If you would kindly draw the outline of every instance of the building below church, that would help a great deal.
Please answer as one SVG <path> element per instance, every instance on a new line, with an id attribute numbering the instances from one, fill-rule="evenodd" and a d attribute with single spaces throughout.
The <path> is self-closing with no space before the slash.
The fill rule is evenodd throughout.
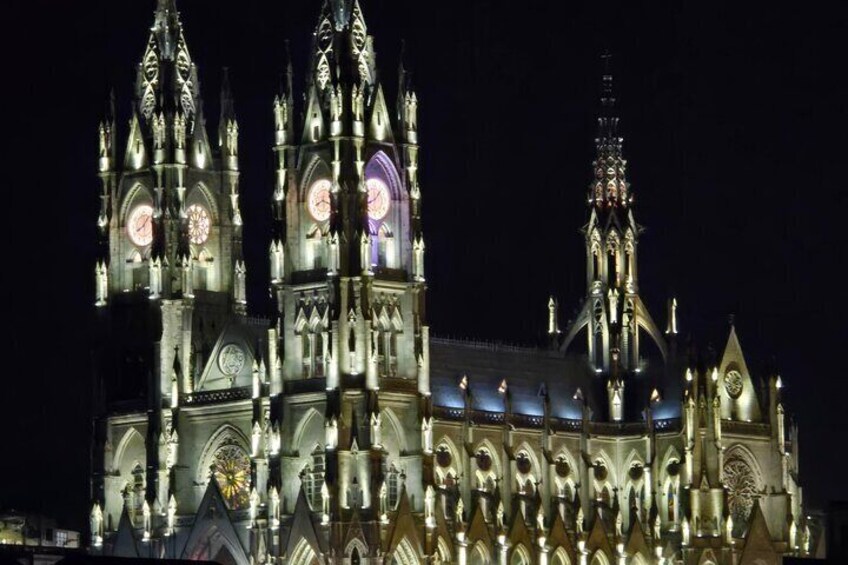
<path id="1" fill-rule="evenodd" d="M 596 144 L 587 192 L 574 191 L 574 205 L 585 205 L 586 286 L 576 319 L 561 331 L 556 299 L 547 304 L 547 343 L 535 349 L 431 338 L 427 322 L 422 203 L 428 190 L 419 183 L 418 100 L 406 69 L 401 65 L 397 100 L 390 105 L 380 81 L 374 47 L 359 0 L 323 0 L 304 89 L 296 93 L 291 72 L 269 106 L 276 175 L 267 182 L 274 227 L 267 244 L 274 308 L 263 317 L 248 317 L 239 174 L 239 127 L 228 79 L 223 81 L 218 132 L 208 130 L 198 74 L 173 0 L 158 0 L 151 33 L 138 68 L 129 130 L 119 134 L 113 109 L 100 125 L 100 255 L 96 267 L 96 304 L 101 347 L 96 364 L 101 408 L 95 421 L 90 548 L 95 553 L 114 556 L 213 560 L 223 563 L 349 564 L 496 563 L 503 565 L 722 564 L 779 563 L 783 556 L 808 556 L 813 544 L 799 481 L 797 428 L 786 423 L 778 373 L 752 374 L 732 324 L 722 353 L 701 355 L 677 339 L 676 302 L 671 300 L 662 331 L 640 296 L 638 263 L 641 226 L 637 223 L 610 71 L 603 75 Z"/>

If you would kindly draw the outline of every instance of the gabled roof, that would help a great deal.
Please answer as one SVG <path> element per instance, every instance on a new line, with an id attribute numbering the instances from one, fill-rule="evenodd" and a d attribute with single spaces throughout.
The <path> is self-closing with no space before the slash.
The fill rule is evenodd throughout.
<path id="1" fill-rule="evenodd" d="M 745 538 L 745 543 L 739 563 L 739 565 L 756 564 L 763 562 L 768 563 L 775 563 L 779 560 L 779 555 L 775 549 L 771 539 L 771 535 L 768 528 L 764 515 L 760 506 L 759 501 L 756 501 L 753 508 L 749 522 L 748 531 Z"/>
<path id="2" fill-rule="evenodd" d="M 417 532 L 418 528 L 412 513 L 405 484 L 401 490 L 398 506 L 392 521 L 393 525 L 391 532 L 387 539 L 386 552 L 391 554 L 395 551 L 404 539 L 408 541 L 416 552 L 419 557 L 424 555 L 423 548 Z"/>
<path id="3" fill-rule="evenodd" d="M 302 483 L 299 491 L 291 525 L 289 531 L 289 535 L 285 545 L 284 555 L 290 557 L 300 542 L 304 540 L 311 546 L 316 555 L 320 555 L 323 553 L 313 518 L 312 512 L 310 507 Z"/>
<path id="4" fill-rule="evenodd" d="M 118 527 L 112 549 L 112 557 L 118 557 L 139 558 L 137 540 L 135 536 L 134 528 L 129 517 L 126 506 L 124 506 L 119 521 Z"/>
<path id="5" fill-rule="evenodd" d="M 231 521 L 227 505 L 216 480 L 212 478 L 208 482 L 206 490 L 196 513 L 195 520 L 182 552 L 182 559 L 188 559 L 193 558 L 194 549 L 208 540 L 212 531 L 219 533 L 224 544 L 235 559 L 241 563 L 248 563 L 248 558 L 241 541 Z"/>

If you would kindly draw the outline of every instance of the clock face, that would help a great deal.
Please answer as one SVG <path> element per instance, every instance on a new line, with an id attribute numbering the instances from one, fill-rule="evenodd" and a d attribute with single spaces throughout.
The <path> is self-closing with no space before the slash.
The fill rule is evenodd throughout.
<path id="1" fill-rule="evenodd" d="M 331 182 L 325 179 L 316 181 L 309 190 L 308 199 L 308 208 L 310 213 L 316 221 L 325 221 L 329 219 L 331 210 L 330 190 Z"/>
<path id="2" fill-rule="evenodd" d="M 139 205 L 132 211 L 127 225 L 127 229 L 130 240 L 137 246 L 147 246 L 152 242 L 153 236 L 153 210 L 151 206 L 147 205 Z"/>
<path id="3" fill-rule="evenodd" d="M 199 205 L 195 204 L 188 207 L 188 214 L 189 228 L 188 228 L 190 243 L 200 245 L 207 241 L 210 233 L 210 219 L 207 210 Z"/>
<path id="4" fill-rule="evenodd" d="M 368 214 L 371 219 L 377 221 L 383 219 L 388 212 L 391 200 L 388 188 L 380 179 L 373 178 L 366 181 L 368 192 Z"/>

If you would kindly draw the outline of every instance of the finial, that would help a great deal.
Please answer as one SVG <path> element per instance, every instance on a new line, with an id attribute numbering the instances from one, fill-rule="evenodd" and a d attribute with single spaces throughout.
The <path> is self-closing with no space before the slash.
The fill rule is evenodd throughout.
<path id="1" fill-rule="evenodd" d="M 735 314 L 731 313 L 728 318 L 730 327 L 733 328 L 735 325 Z"/>
<path id="2" fill-rule="evenodd" d="M 602 78 L 602 89 L 601 102 L 604 107 L 612 107 L 615 103 L 615 99 L 613 91 L 613 78 L 611 68 L 611 64 L 612 54 L 606 49 L 602 52 L 601 57 L 604 67 Z"/>

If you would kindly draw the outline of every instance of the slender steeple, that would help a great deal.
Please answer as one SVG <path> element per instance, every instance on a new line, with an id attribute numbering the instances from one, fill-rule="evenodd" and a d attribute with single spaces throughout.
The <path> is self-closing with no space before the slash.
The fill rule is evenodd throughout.
<path id="1" fill-rule="evenodd" d="M 610 411 L 614 420 L 624 417 L 623 392 L 627 373 L 641 370 L 640 333 L 647 332 L 666 357 L 666 344 L 638 294 L 637 247 L 642 228 L 636 222 L 633 209 L 633 195 L 626 177 L 627 162 L 624 157 L 610 55 L 604 52 L 602 59 L 604 69 L 601 77 L 599 114 L 597 119 L 596 156 L 592 164 L 593 172 L 587 199 L 589 218 L 583 229 L 587 256 L 587 295 L 580 315 L 567 332 L 562 348 L 567 350 L 578 333 L 585 328 L 587 333 L 589 359 L 596 372 L 609 375 Z"/>

